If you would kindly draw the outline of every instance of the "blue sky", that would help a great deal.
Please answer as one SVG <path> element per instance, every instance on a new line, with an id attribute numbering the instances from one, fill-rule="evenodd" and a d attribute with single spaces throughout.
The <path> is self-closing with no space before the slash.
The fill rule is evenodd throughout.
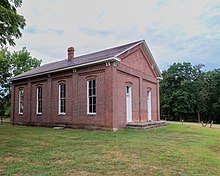
<path id="1" fill-rule="evenodd" d="M 146 41 L 161 71 L 168 68 L 172 63 L 186 61 L 195 64 L 204 64 L 206 70 L 220 68 L 220 0 L 137 0 L 133 1 L 121 0 L 40 0 L 37 1 L 33 0 L 23 1 L 23 6 L 17 11 L 21 14 L 25 16 L 27 25 L 26 26 L 22 38 L 16 41 L 16 47 L 9 49 L 17 51 L 26 45 L 32 56 L 43 60 L 43 64 L 59 60 L 65 59 L 67 55 L 67 47 L 74 46 L 76 55 L 80 55 L 107 48 L 143 39 Z"/>

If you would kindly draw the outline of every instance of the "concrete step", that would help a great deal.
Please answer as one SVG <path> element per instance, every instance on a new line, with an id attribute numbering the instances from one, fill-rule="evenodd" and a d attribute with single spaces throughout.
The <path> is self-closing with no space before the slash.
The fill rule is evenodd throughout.
<path id="1" fill-rule="evenodd" d="M 154 121 L 150 121 L 152 122 L 142 122 L 138 123 L 134 122 L 128 123 L 126 124 L 126 128 L 139 129 L 147 129 L 159 127 L 168 125 L 165 123 L 167 122 Z"/>

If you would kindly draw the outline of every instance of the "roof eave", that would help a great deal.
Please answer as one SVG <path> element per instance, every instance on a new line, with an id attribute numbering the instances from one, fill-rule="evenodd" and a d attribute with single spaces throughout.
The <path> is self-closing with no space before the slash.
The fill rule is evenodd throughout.
<path id="1" fill-rule="evenodd" d="M 53 70 L 40 73 L 32 74 L 33 75 L 28 75 L 16 78 L 16 77 L 9 79 L 9 81 L 15 81 L 28 78 L 42 75 L 49 74 L 56 72 L 63 71 L 71 69 L 75 69 L 81 67 L 97 64 L 102 63 L 108 61 L 113 61 L 120 62 L 121 60 L 120 58 L 116 57 L 109 57 L 111 58 L 107 58 L 91 62 L 80 64 L 72 66 L 59 69 L 55 69 Z"/>
<path id="2" fill-rule="evenodd" d="M 143 40 L 139 42 L 126 49 L 119 53 L 114 56 L 115 57 L 117 57 L 126 52 L 137 46 L 142 43 L 143 43 Z"/>
<path id="3" fill-rule="evenodd" d="M 150 60 L 152 63 L 157 76 L 157 79 L 162 79 L 163 78 L 159 68 L 152 54 L 151 53 L 151 52 L 145 41 L 142 43 L 144 44 L 144 48 L 145 48 L 150 57 Z"/>

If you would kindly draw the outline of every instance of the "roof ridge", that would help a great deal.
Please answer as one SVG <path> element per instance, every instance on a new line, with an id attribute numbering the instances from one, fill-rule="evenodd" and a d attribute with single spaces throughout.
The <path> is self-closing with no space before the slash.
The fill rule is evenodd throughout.
<path id="1" fill-rule="evenodd" d="M 130 45 L 142 42 L 145 40 L 139 40 L 137 41 L 125 44 L 119 45 L 118 45 L 114 47 L 113 46 L 105 49 L 98 50 L 94 52 L 90 52 L 86 54 L 80 55 L 74 58 L 76 59 L 80 57 L 87 56 L 88 55 L 95 54 L 101 52 L 107 51 L 108 50 L 115 49 L 120 47 L 124 47 Z"/>
<path id="2" fill-rule="evenodd" d="M 40 66 L 40 67 L 45 66 L 51 64 L 53 64 L 64 61 L 64 60 L 68 60 L 66 59 L 61 59 L 63 60 L 59 60 L 48 63 L 46 63 Z"/>

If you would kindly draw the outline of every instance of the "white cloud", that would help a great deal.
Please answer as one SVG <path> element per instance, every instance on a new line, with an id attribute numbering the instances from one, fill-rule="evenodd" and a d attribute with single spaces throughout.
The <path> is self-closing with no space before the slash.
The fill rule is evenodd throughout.
<path id="1" fill-rule="evenodd" d="M 208 64 L 213 65 L 214 61 L 216 67 L 220 67 L 220 60 L 217 56 L 220 44 L 219 40 L 220 34 L 220 0 L 215 0 L 211 1 L 207 0 L 168 0 L 164 1 L 158 0 L 139 0 L 133 1 L 119 0 L 95 0 L 91 1 L 87 0 L 83 0 L 79 1 L 75 0 L 37 0 L 23 1 L 22 8 L 18 11 L 25 16 L 27 23 L 22 39 L 16 40 L 17 46 L 13 49 L 18 50 L 23 46 L 27 46 L 33 56 L 37 58 L 41 58 L 46 63 L 65 58 L 67 47 L 71 45 L 75 47 L 77 56 L 82 54 L 141 39 L 145 39 L 151 49 L 156 61 L 162 70 L 174 62 L 179 62 L 189 58 L 192 63 L 202 62 L 206 65 Z M 212 56 L 212 61 L 209 60 Z"/>

